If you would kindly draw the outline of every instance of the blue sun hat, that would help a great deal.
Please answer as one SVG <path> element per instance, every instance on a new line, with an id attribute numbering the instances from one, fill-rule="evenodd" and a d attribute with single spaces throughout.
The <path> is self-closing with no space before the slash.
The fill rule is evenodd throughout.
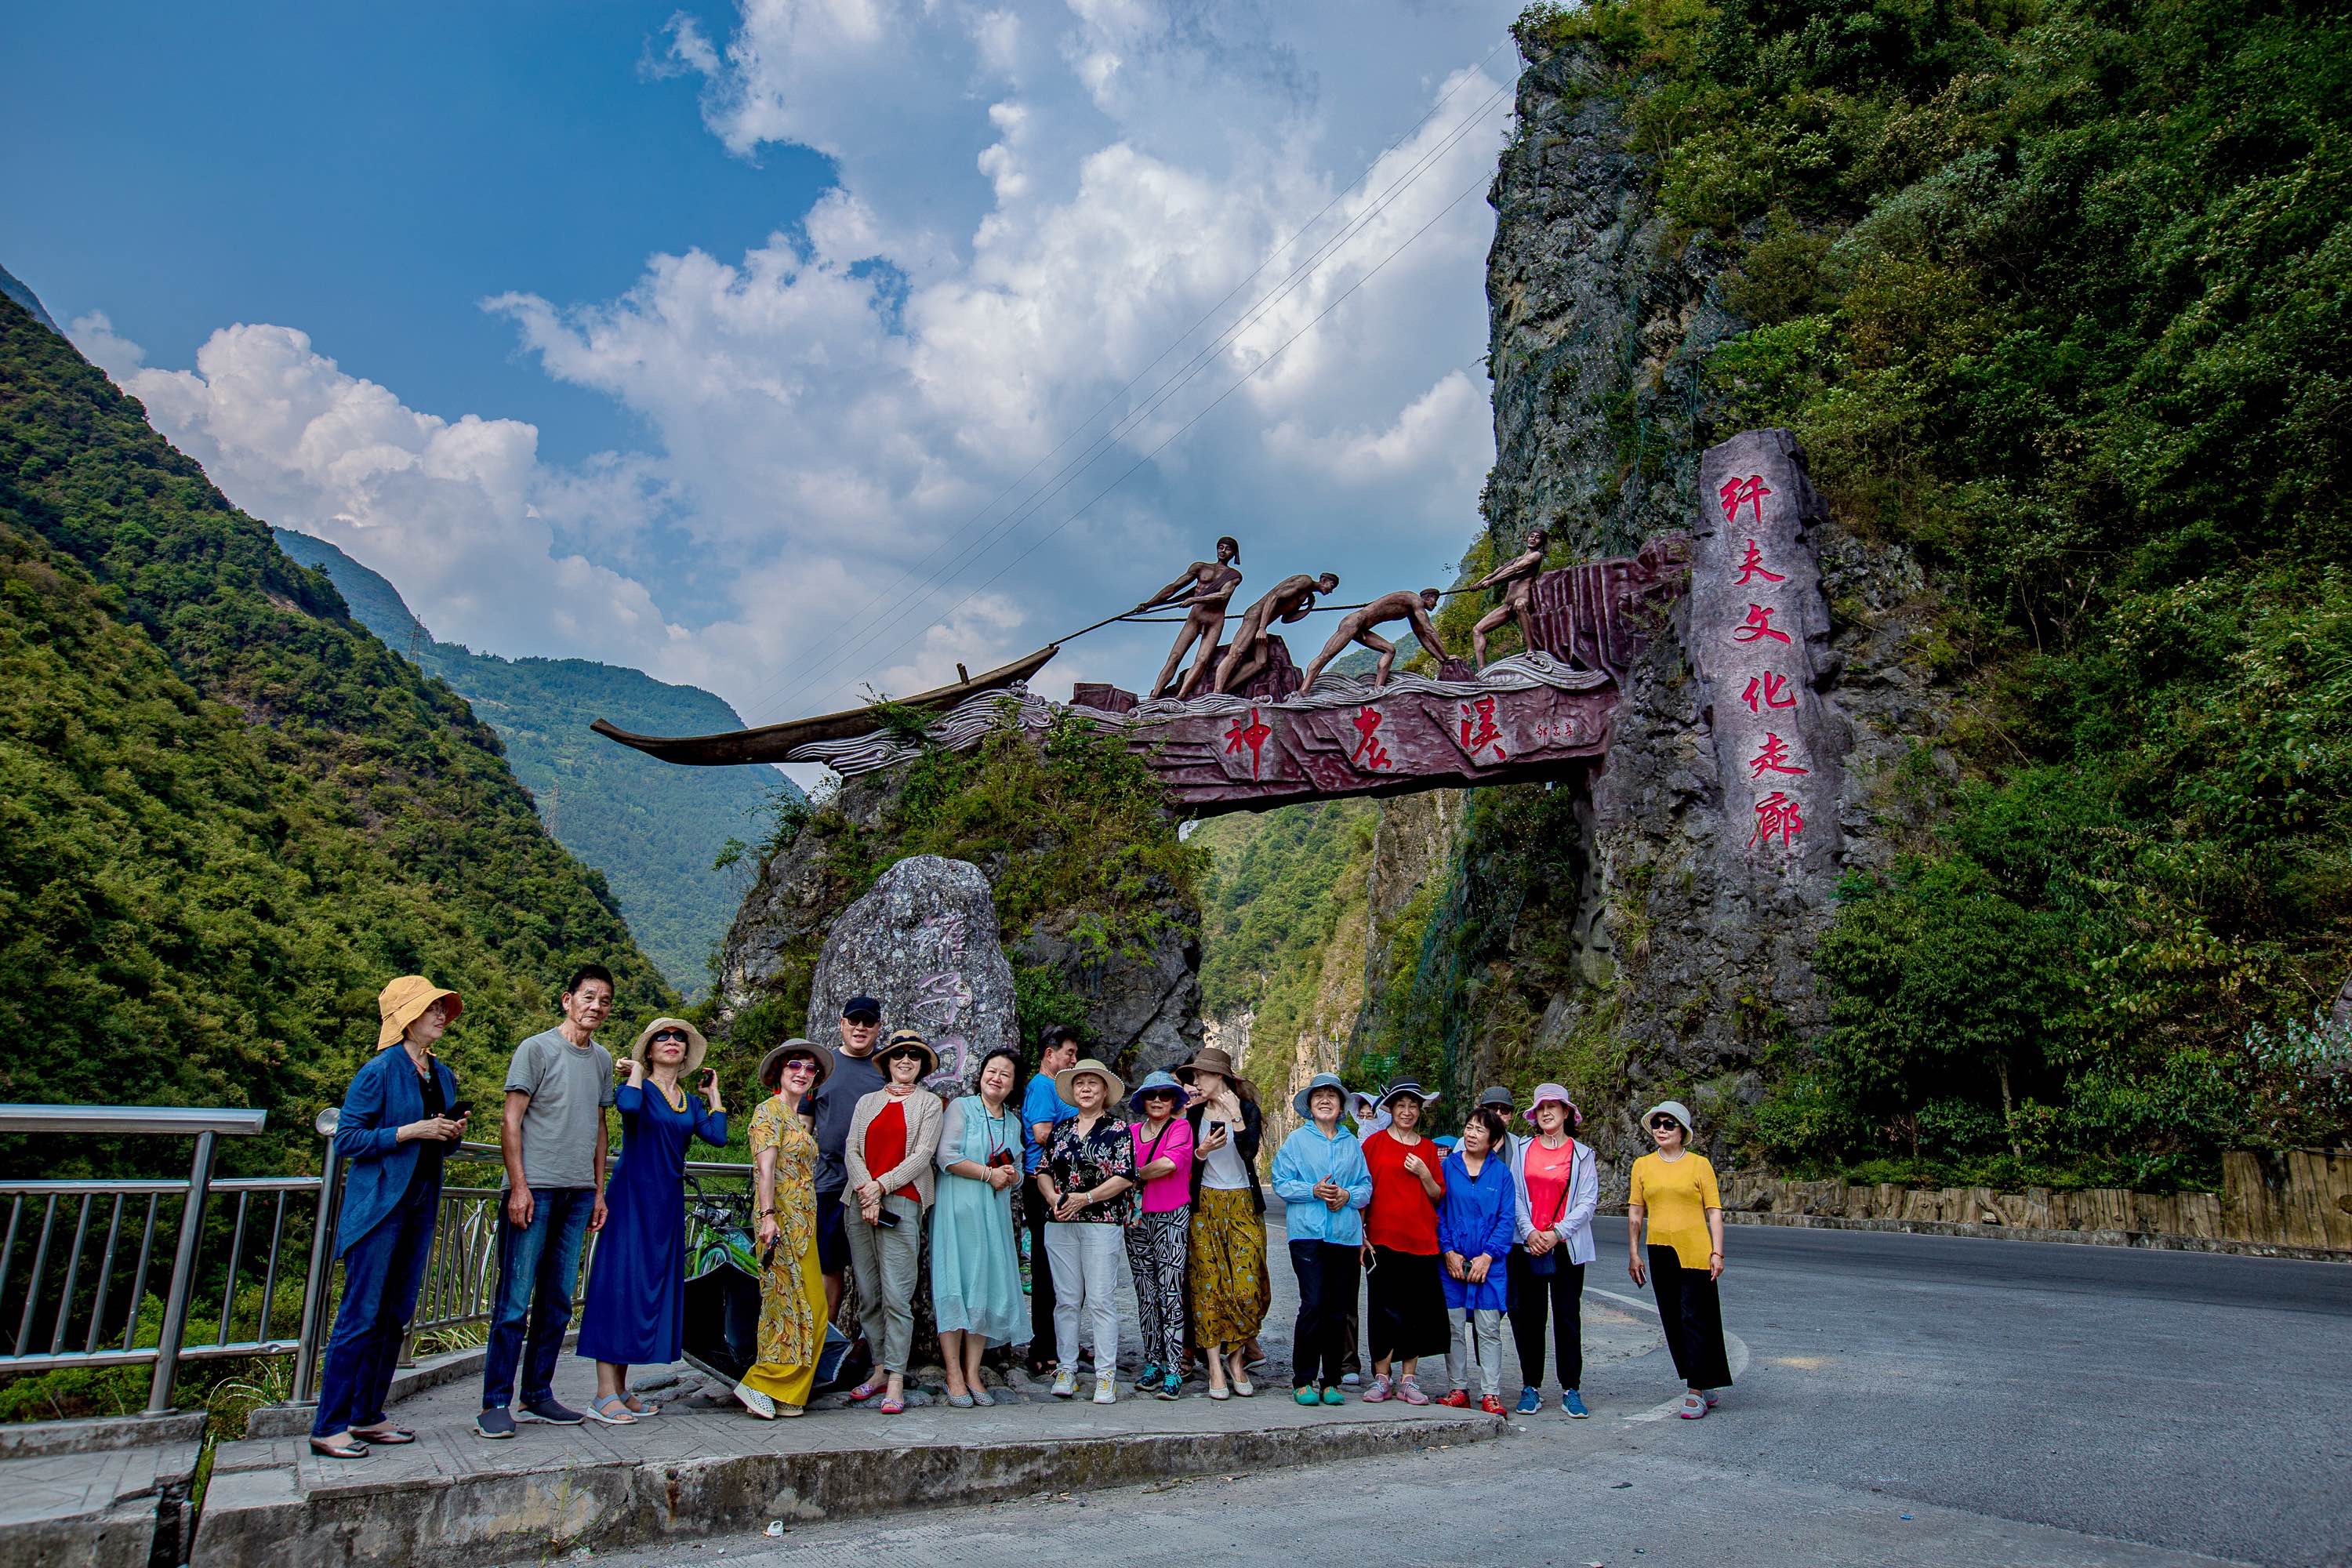
<path id="1" fill-rule="evenodd" d="M 1169 1072 L 1156 1069 L 1149 1074 L 1128 1098 L 1128 1103 L 1132 1110 L 1141 1114 L 1145 1097 L 1152 1092 L 1165 1092 L 1173 1094 L 1181 1110 L 1186 1095 L 1185 1087 Z"/>
<path id="2" fill-rule="evenodd" d="M 1349 1093 L 1341 1080 L 1335 1074 L 1322 1073 L 1315 1076 L 1310 1082 L 1295 1095 L 1292 1103 L 1295 1110 L 1299 1117 L 1311 1123 L 1312 1118 L 1310 1104 L 1313 1094 L 1320 1089 L 1328 1089 L 1337 1091 L 1341 1097 L 1343 1114 L 1349 1100 Z"/>

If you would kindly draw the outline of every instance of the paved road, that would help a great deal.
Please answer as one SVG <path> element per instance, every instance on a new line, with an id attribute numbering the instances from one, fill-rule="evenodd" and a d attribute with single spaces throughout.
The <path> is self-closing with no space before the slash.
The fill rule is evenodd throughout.
<path id="1" fill-rule="evenodd" d="M 1739 1388 L 1704 1423 L 1639 1419 L 1674 1387 L 1663 1352 L 1593 1369 L 1586 1389 L 1601 1417 L 1572 1424 L 1549 1412 L 1502 1443 L 1381 1461 L 865 1523 L 841 1521 L 625 1559 L 648 1563 L 726 1557 L 762 1568 L 834 1559 L 851 1544 L 898 1560 L 950 1544 L 957 1563 L 1029 1568 L 1046 1535 L 1100 1523 L 1122 1564 L 1342 1561 L 1370 1568 L 1458 1563 L 1689 1563 L 2163 1564 L 2208 1556 L 2300 1565 L 2352 1562 L 2352 1267 L 2234 1258 L 1867 1233 L 1735 1227 L 1726 1318 L 1750 1354 Z M 1631 1295 L 1622 1271 L 1622 1222 L 1605 1222 L 1591 1289 Z"/>

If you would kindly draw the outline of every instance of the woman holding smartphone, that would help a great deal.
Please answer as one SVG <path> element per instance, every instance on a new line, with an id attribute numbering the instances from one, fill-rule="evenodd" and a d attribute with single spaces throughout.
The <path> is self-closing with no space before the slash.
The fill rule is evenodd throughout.
<path id="1" fill-rule="evenodd" d="M 1186 1119 L 1192 1131 L 1192 1214 L 1188 1248 L 1190 1315 L 1194 1342 L 1206 1359 L 1211 1399 L 1254 1395 L 1255 1389 L 1245 1372 L 1246 1346 L 1256 1338 L 1271 1303 L 1265 1198 L 1256 1167 L 1263 1133 L 1263 1116 L 1254 1089 L 1222 1048 L 1203 1047 L 1174 1075 L 1189 1083 Z"/>
<path id="2" fill-rule="evenodd" d="M 699 1094 L 682 1088 L 699 1072 L 708 1045 L 695 1026 L 681 1019 L 661 1016 L 645 1027 L 621 1067 L 626 1077 L 614 1102 L 623 1121 L 623 1143 L 613 1163 L 605 1194 L 607 1222 L 597 1238 L 576 1352 L 597 1363 L 597 1393 L 587 1412 L 593 1420 L 625 1426 L 659 1410 L 626 1390 L 629 1364 L 667 1365 L 681 1354 L 684 1321 L 684 1173 L 692 1139 L 723 1149 L 729 1133 L 715 1073 L 700 1072 Z"/>
<path id="3" fill-rule="evenodd" d="M 976 1093 L 957 1098 L 945 1109 L 937 1157 L 940 1172 L 931 1236 L 930 1281 L 950 1406 L 961 1408 L 994 1403 L 981 1379 L 981 1361 L 987 1345 L 1012 1342 L 1026 1323 L 1012 1211 L 1012 1194 L 1023 1177 L 1022 1127 L 1009 1102 L 1019 1071 L 1018 1053 L 1002 1045 L 990 1050 L 981 1062 Z"/>

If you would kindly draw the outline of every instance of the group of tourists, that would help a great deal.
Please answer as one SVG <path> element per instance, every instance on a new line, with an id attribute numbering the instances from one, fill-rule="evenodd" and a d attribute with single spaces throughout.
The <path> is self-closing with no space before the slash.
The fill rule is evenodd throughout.
<path id="1" fill-rule="evenodd" d="M 1213 1401 L 1254 1396 L 1259 1329 L 1270 1307 L 1266 1186 L 1280 1204 L 1300 1301 L 1294 1339 L 1294 1397 L 1300 1405 L 1394 1400 L 1501 1411 L 1501 1331 L 1508 1318 L 1521 1366 L 1520 1414 L 1540 1410 L 1548 1325 L 1562 1411 L 1582 1417 L 1580 1296 L 1599 1188 L 1593 1151 L 1573 1136 L 1581 1115 L 1559 1085 L 1540 1085 L 1522 1114 L 1506 1089 L 1486 1089 L 1453 1139 L 1425 1126 L 1436 1096 L 1408 1080 L 1352 1100 L 1337 1077 L 1319 1075 L 1293 1099 L 1299 1124 L 1258 1176 L 1265 1118 L 1253 1087 L 1214 1047 L 1129 1089 L 1065 1026 L 1048 1026 L 1025 1088 L 1017 1052 L 999 1047 L 982 1057 L 971 1091 L 945 1100 L 926 1087 L 940 1058 L 919 1029 L 884 1030 L 881 1003 L 861 994 L 843 1005 L 837 1047 L 792 1037 L 764 1054 L 749 1128 L 760 1294 L 755 1357 L 731 1394 L 763 1420 L 803 1415 L 849 1283 L 873 1370 L 848 1395 L 890 1415 L 905 1410 L 919 1294 L 927 1284 L 951 1407 L 993 1404 L 981 1368 L 989 1349 L 1027 1343 L 1027 1368 L 1074 1399 L 1090 1358 L 1094 1403 L 1118 1399 L 1120 1270 L 1132 1281 L 1143 1336 L 1134 1392 L 1173 1400 L 1198 1366 Z M 560 1023 L 518 1046 L 506 1073 L 500 1142 L 504 1196 L 478 1435 L 509 1439 L 521 1423 L 631 1425 L 659 1414 L 628 1382 L 629 1367 L 672 1363 L 685 1349 L 685 1168 L 692 1142 L 725 1146 L 729 1116 L 699 1030 L 671 1016 L 646 1025 L 618 1068 L 594 1035 L 614 1005 L 613 976 L 590 963 L 566 980 Z M 377 1055 L 352 1079 L 334 1143 L 348 1169 L 335 1235 L 346 1284 L 325 1357 L 311 1450 L 339 1459 L 416 1440 L 383 1409 L 435 1235 L 444 1158 L 470 1113 L 434 1046 L 464 1005 L 456 992 L 408 975 L 383 988 Z M 1722 1217 L 1712 1167 L 1690 1149 L 1691 1114 L 1669 1100 L 1644 1118 L 1656 1146 L 1632 1171 L 1629 1273 L 1654 1285 L 1690 1418 L 1702 1417 L 1728 1382 L 1716 1287 L 1722 1267 Z M 587 1236 L 594 1233 L 575 1353 L 596 1363 L 596 1394 L 581 1411 L 552 1392 Z M 1360 1286 L 1371 1377 L 1354 1365 Z M 1444 1391 L 1423 1390 L 1423 1360 L 1443 1361 Z M 620 1115 L 622 1149 L 608 1160 L 606 1111 Z M 1025 1312 L 1020 1233 L 1030 1242 Z"/>

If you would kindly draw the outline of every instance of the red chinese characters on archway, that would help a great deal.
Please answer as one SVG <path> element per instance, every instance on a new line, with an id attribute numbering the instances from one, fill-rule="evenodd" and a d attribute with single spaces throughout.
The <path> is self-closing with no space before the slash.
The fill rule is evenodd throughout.
<path id="1" fill-rule="evenodd" d="M 1245 747 L 1250 759 L 1251 775 L 1254 780 L 1260 777 L 1263 746 L 1272 733 L 1271 728 L 1263 721 L 1256 708 L 1251 707 L 1245 720 L 1237 716 L 1224 737 L 1226 753 L 1241 752 Z"/>
<path id="2" fill-rule="evenodd" d="M 1384 717 L 1378 708 L 1368 705 L 1360 708 L 1351 722 L 1360 738 L 1350 758 L 1350 763 L 1370 771 L 1390 770 L 1393 769 L 1393 759 L 1377 736 Z"/>
<path id="3" fill-rule="evenodd" d="M 1500 742 L 1502 732 L 1496 721 L 1496 698 L 1482 697 L 1458 704 L 1458 733 L 1461 748 L 1475 762 L 1482 750 L 1492 748 L 1494 760 L 1498 763 L 1507 760 L 1507 755 Z"/>
<path id="4" fill-rule="evenodd" d="M 1754 535 L 1738 540 L 1740 547 L 1728 585 L 1749 593 L 1745 618 L 1727 634 L 1739 656 L 1729 683 L 1750 713 L 1761 719 L 1798 708 L 1800 693 L 1788 669 L 1775 667 L 1794 654 L 1795 639 L 1786 624 L 1796 613 L 1776 592 L 1790 577 Z M 1793 849 L 1805 826 L 1802 798 L 1790 793 L 1812 770 L 1799 752 L 1801 731 L 1785 737 L 1778 729 L 1768 729 L 1743 762 L 1757 786 L 1776 785 L 1754 801 L 1755 820 L 1748 845 L 1755 849 L 1777 844 L 1784 850 Z M 1774 493 L 1759 474 L 1728 478 L 1716 491 L 1727 525 L 1738 525 L 1745 510 L 1752 525 L 1763 531 L 1762 500 Z"/>

